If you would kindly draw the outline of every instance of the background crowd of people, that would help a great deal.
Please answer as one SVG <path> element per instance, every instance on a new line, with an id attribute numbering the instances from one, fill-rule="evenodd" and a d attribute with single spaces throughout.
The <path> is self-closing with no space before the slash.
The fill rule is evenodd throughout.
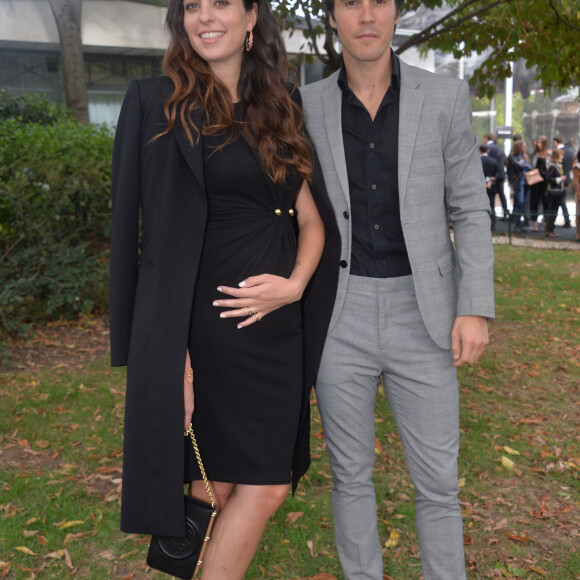
<path id="1" fill-rule="evenodd" d="M 547 137 L 542 135 L 533 140 L 531 153 L 521 134 L 514 134 L 511 152 L 507 157 L 503 150 L 497 143 L 497 134 L 487 133 L 480 147 L 480 151 L 489 199 L 492 210 L 492 230 L 495 229 L 496 219 L 495 208 L 497 195 L 501 203 L 503 220 L 510 220 L 516 233 L 525 233 L 530 226 L 536 232 L 543 229 L 545 236 L 551 238 L 559 237 L 555 230 L 556 218 L 561 208 L 565 228 L 571 227 L 570 215 L 566 202 L 567 198 L 574 196 L 576 201 L 576 213 L 575 217 L 576 229 L 575 240 L 580 242 L 580 232 L 578 216 L 578 207 L 580 203 L 580 152 L 573 137 L 565 141 L 560 135 L 553 137 L 551 149 Z M 504 189 L 506 176 L 512 201 L 512 212 L 508 212 L 508 205 Z"/>

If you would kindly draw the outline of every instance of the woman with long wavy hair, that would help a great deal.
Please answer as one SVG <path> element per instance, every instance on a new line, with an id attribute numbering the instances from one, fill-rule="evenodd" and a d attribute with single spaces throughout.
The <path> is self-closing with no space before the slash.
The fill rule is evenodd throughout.
<path id="1" fill-rule="evenodd" d="M 538 169 L 543 180 L 530 186 L 530 216 L 534 231 L 538 231 L 539 228 L 538 223 L 539 207 L 542 206 L 542 212 L 546 203 L 545 197 L 546 195 L 546 184 L 545 179 L 548 166 L 550 162 L 550 154 L 548 146 L 548 140 L 546 136 L 542 135 L 535 140 L 534 148 L 531 160 L 531 167 Z"/>
<path id="2" fill-rule="evenodd" d="M 170 40 L 164 63 L 165 77 L 131 81 L 120 115 L 114 148 L 110 304 L 112 365 L 128 367 L 124 443 L 121 527 L 124 532 L 185 536 L 183 492 L 207 500 L 199 467 L 183 431 L 192 421 L 206 471 L 217 500 L 218 514 L 204 559 L 202 579 L 242 578 L 253 556 L 267 522 L 308 467 L 309 392 L 315 378 L 336 290 L 340 245 L 335 219 L 303 123 L 298 94 L 286 88 L 287 61 L 282 39 L 266 0 L 169 0 L 167 19 Z"/>
<path id="3" fill-rule="evenodd" d="M 526 143 L 522 140 L 516 139 L 513 144 L 512 149 L 507 161 L 507 172 L 509 185 L 513 192 L 514 200 L 513 204 L 512 219 L 514 223 L 516 233 L 521 233 L 525 231 L 524 225 L 525 221 L 525 191 L 523 175 L 530 167 L 526 151 Z"/>

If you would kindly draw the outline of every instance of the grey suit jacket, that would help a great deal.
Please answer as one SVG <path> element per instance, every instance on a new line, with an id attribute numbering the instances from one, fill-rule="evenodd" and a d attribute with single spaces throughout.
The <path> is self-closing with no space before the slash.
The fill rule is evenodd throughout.
<path id="1" fill-rule="evenodd" d="M 411 266 L 420 313 L 431 337 L 441 348 L 450 348 L 452 326 L 457 315 L 479 315 L 494 318 L 493 255 L 490 226 L 490 208 L 476 139 L 472 131 L 468 84 L 458 79 L 433 74 L 400 61 L 401 70 L 398 177 L 401 223 Z M 329 329 L 330 333 L 339 318 L 347 291 L 351 252 L 351 230 L 349 189 L 341 122 L 342 94 L 337 84 L 338 71 L 326 79 L 300 89 L 309 133 L 317 151 L 342 238 L 342 266 L 340 270 L 336 301 Z M 452 243 L 448 223 L 453 222 L 455 247 Z"/>

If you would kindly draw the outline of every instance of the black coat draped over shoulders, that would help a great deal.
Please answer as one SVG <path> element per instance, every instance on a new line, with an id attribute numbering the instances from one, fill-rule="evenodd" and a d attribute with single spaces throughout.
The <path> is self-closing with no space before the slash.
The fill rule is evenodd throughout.
<path id="1" fill-rule="evenodd" d="M 152 140 L 168 126 L 163 106 L 173 91 L 173 84 L 167 76 L 130 82 L 118 123 L 113 154 L 112 199 L 113 227 L 110 266 L 110 309 L 111 365 L 127 367 L 127 380 L 123 459 L 121 527 L 124 532 L 183 536 L 185 532 L 183 507 L 184 445 L 188 443 L 183 434 L 183 376 L 196 278 L 203 248 L 207 209 L 204 181 L 202 147 L 190 144 L 179 121 L 170 133 Z M 322 260 L 303 296 L 305 357 L 304 390 L 301 421 L 292 469 L 293 489 L 309 466 L 309 392 L 314 383 L 335 298 L 340 256 L 340 240 L 333 210 L 327 195 L 319 165 L 316 159 L 311 191 L 325 225 L 326 243 Z"/>

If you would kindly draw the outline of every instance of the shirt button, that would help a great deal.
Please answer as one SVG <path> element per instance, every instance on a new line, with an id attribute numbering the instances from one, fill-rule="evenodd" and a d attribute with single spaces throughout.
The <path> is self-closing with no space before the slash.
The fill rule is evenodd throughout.
<path id="1" fill-rule="evenodd" d="M 377 188 L 376 184 L 372 184 L 371 187 L 372 190 L 376 190 L 376 186 Z"/>
<path id="2" fill-rule="evenodd" d="M 342 268 L 346 268 L 347 266 L 348 265 L 346 260 L 342 260 L 340 261 L 340 265 Z"/>
<path id="3" fill-rule="evenodd" d="M 349 218 L 350 217 L 348 212 L 346 211 L 343 212 L 343 217 L 348 220 Z"/>
<path id="4" fill-rule="evenodd" d="M 374 143 L 370 143 L 370 148 L 373 149 L 374 149 L 375 146 Z"/>
<path id="5" fill-rule="evenodd" d="M 380 228 L 381 227 L 377 224 L 375 224 L 374 227 L 375 230 L 379 230 Z"/>

